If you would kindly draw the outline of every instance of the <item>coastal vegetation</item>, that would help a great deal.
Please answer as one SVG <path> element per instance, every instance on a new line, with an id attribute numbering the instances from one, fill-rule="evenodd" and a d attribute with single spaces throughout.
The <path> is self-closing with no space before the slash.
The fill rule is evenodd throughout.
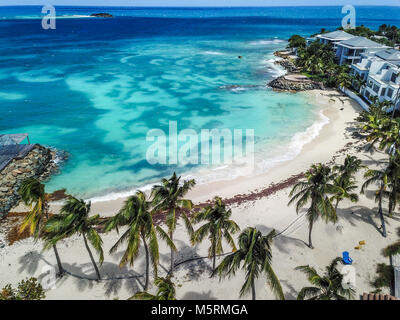
<path id="1" fill-rule="evenodd" d="M 115 252 L 123 243 L 127 242 L 127 246 L 119 264 L 120 268 L 124 267 L 128 262 L 132 267 L 139 254 L 139 249 L 142 242 L 145 251 L 146 259 L 145 279 L 144 290 L 148 290 L 149 280 L 149 267 L 151 258 L 153 270 L 156 277 L 158 268 L 159 258 L 159 246 L 156 232 L 162 235 L 162 238 L 167 240 L 173 250 L 177 250 L 168 236 L 159 226 L 155 226 L 153 222 L 153 214 L 151 211 L 151 203 L 146 197 L 145 193 L 138 191 L 135 195 L 128 198 L 125 203 L 122 209 L 106 223 L 105 230 L 107 232 L 115 229 L 119 234 L 119 228 L 126 225 L 128 228 L 110 250 L 111 254 Z"/>
<path id="2" fill-rule="evenodd" d="M 394 269 L 392 265 L 388 265 L 384 263 L 381 263 L 377 265 L 376 271 L 376 275 L 374 279 L 370 284 L 375 287 L 377 292 L 381 292 L 382 288 L 388 288 L 393 291 L 394 287 Z M 399 238 L 397 241 L 389 245 L 382 250 L 383 257 L 389 257 L 400 254 L 400 229 L 399 227 L 397 230 L 397 235 Z"/>
<path id="3" fill-rule="evenodd" d="M 376 31 L 369 28 L 363 25 L 357 26 L 354 28 L 348 28 L 344 29 L 343 27 L 339 27 L 335 30 L 341 30 L 351 34 L 355 36 L 360 36 L 365 37 L 376 42 L 393 47 L 397 44 L 400 44 L 400 30 L 397 26 L 393 25 L 381 24 Z M 315 34 L 311 35 L 312 37 L 318 34 L 323 34 L 331 31 L 324 28 L 323 27 L 320 32 Z"/>
<path id="4" fill-rule="evenodd" d="M 384 24 L 379 27 L 377 31 L 375 31 L 363 25 L 357 26 L 353 29 L 346 29 L 346 32 L 356 36 L 362 36 L 370 39 L 371 40 L 375 41 L 388 46 L 394 47 L 395 45 L 400 43 L 400 29 L 393 25 L 392 26 Z M 337 30 L 344 30 L 342 26 Z"/>
<path id="5" fill-rule="evenodd" d="M 41 300 L 46 297 L 45 292 L 43 288 L 40 283 L 38 283 L 37 279 L 32 277 L 21 281 L 18 285 L 17 288 L 13 288 L 11 284 L 6 285 L 0 292 L 0 301 L 3 300 Z"/>
<path id="6" fill-rule="evenodd" d="M 361 160 L 354 156 L 347 155 L 342 165 L 337 165 L 333 167 L 333 172 L 334 176 L 333 179 L 334 185 L 338 191 L 331 199 L 336 201 L 335 206 L 335 213 L 341 200 L 348 199 L 353 202 L 357 202 L 359 199 L 358 193 L 352 192 L 357 189 L 357 183 L 356 185 L 355 174 L 362 168 L 366 168 L 362 164 Z"/>
<path id="7" fill-rule="evenodd" d="M 21 233 L 27 228 L 29 227 L 31 233 L 37 241 L 42 236 L 46 222 L 49 218 L 49 200 L 51 199 L 50 194 L 45 193 L 45 185 L 33 178 L 31 178 L 22 182 L 19 193 L 25 205 L 27 205 L 30 209 L 29 213 L 25 217 L 19 231 Z M 58 271 L 57 275 L 61 278 L 64 272 L 55 242 L 52 246 L 57 261 Z"/>
<path id="8" fill-rule="evenodd" d="M 245 281 L 240 291 L 240 297 L 251 291 L 252 299 L 256 300 L 255 280 L 262 275 L 267 276 L 267 283 L 274 294 L 279 299 L 284 300 L 284 294 L 279 280 L 272 268 L 272 255 L 271 244 L 275 234 L 275 230 L 270 231 L 267 235 L 264 235 L 259 231 L 256 228 L 248 227 L 240 234 L 238 239 L 239 249 L 233 253 L 225 257 L 213 273 L 218 274 L 220 278 L 228 276 L 229 277 L 234 275 L 240 267 L 246 272 Z"/>
<path id="9" fill-rule="evenodd" d="M 195 184 L 195 180 L 183 181 L 175 173 L 168 179 L 164 179 L 153 188 L 149 198 L 141 191 L 128 198 L 116 216 L 101 219 L 99 215 L 90 215 L 90 203 L 68 196 L 58 215 L 50 215 L 48 202 L 50 198 L 44 191 L 44 185 L 33 179 L 29 179 L 23 183 L 20 191 L 23 201 L 32 208 L 24 219 L 21 229 L 29 227 L 35 239 L 44 239 L 44 249 L 56 246 L 59 241 L 74 235 L 81 235 L 97 276 L 97 280 L 101 280 L 100 271 L 89 247 L 88 241 L 99 255 L 100 266 L 104 259 L 102 240 L 97 230 L 109 231 L 124 229 L 119 239 L 110 250 L 110 254 L 115 253 L 120 246 L 127 245 L 120 260 L 120 268 L 128 264 L 132 267 L 139 255 L 139 249 L 142 244 L 145 254 L 145 271 L 143 289 L 129 299 L 150 300 L 176 300 L 175 284 L 171 281 L 175 261 L 171 255 L 171 267 L 165 278 L 158 276 L 159 252 L 159 240 L 165 241 L 173 253 L 177 250 L 172 238 L 179 216 L 183 220 L 192 244 L 196 245 L 208 238 L 210 244 L 207 256 L 212 259 L 212 275 L 221 278 L 234 276 L 241 268 L 245 273 L 245 280 L 239 292 L 240 298 L 250 292 L 252 299 L 256 299 L 255 280 L 265 275 L 269 287 L 278 299 L 284 299 L 283 291 L 278 277 L 272 267 L 272 242 L 276 235 L 274 229 L 264 236 L 257 228 L 248 227 L 239 235 L 236 246 L 234 236 L 241 228 L 231 218 L 232 213 L 220 197 L 216 197 L 212 203 L 203 207 L 195 207 L 191 200 L 183 198 Z M 336 223 L 338 206 L 345 198 L 355 203 L 359 199 L 355 174 L 364 168 L 366 180 L 361 189 L 362 194 L 371 183 L 379 185 L 375 195 L 382 224 L 382 234 L 386 236 L 382 199 L 388 199 L 389 215 L 398 204 L 399 189 L 398 154 L 397 150 L 389 156 L 388 166 L 381 170 L 369 169 L 363 165 L 361 160 L 354 156 L 347 155 L 342 163 L 331 167 L 324 164 L 314 164 L 304 175 L 304 179 L 296 183 L 292 188 L 288 205 L 295 204 L 297 213 L 307 206 L 306 215 L 309 228 L 309 247 L 313 249 L 312 232 L 315 222 L 321 217 L 327 222 Z M 306 274 L 312 286 L 303 288 L 298 295 L 298 299 L 329 300 L 354 298 L 354 291 L 341 286 L 342 274 L 336 269 L 341 258 L 337 258 L 327 267 L 324 274 L 320 275 L 309 265 L 295 268 Z M 395 121 L 375 106 L 360 115 L 360 134 L 370 143 L 379 142 L 377 147 L 389 151 L 389 133 L 384 126 L 375 126 L 376 122 Z M 389 266 L 378 264 L 378 275 L 373 284 L 382 287 L 387 284 Z M 216 267 L 216 257 L 224 255 L 223 241 L 233 250 Z M 157 290 L 155 294 L 148 292 L 150 281 L 150 262 L 151 264 Z M 385 249 L 385 255 L 391 255 L 399 251 L 399 244 L 395 243 Z M 169 230 L 165 231 L 154 220 L 155 216 L 163 218 Z M 202 224 L 198 229 L 193 228 L 197 224 Z M 369 136 L 373 130 L 374 140 Z"/>
<path id="10" fill-rule="evenodd" d="M 60 211 L 60 213 L 49 218 L 45 226 L 44 238 L 45 242 L 44 249 L 54 246 L 61 240 L 72 236 L 76 234 L 82 236 L 86 250 L 87 250 L 97 276 L 97 280 L 101 279 L 100 273 L 88 243 L 89 242 L 99 255 L 99 263 L 102 264 L 104 260 L 104 255 L 102 246 L 103 242 L 96 228 L 100 223 L 100 216 L 98 215 L 89 216 L 91 204 L 71 196 L 69 196 Z"/>
<path id="11" fill-rule="evenodd" d="M 342 262 L 342 258 L 336 258 L 326 267 L 323 275 L 319 275 L 314 268 L 307 265 L 297 267 L 296 269 L 302 272 L 306 275 L 309 282 L 312 286 L 302 288 L 299 293 L 297 299 L 300 300 L 349 300 L 355 298 L 355 291 L 351 288 L 344 288 L 342 284 L 343 277 L 337 268 L 337 265 Z"/>
<path id="12" fill-rule="evenodd" d="M 138 292 L 130 298 L 128 299 L 131 300 L 135 299 L 138 300 L 176 300 L 176 294 L 175 285 L 171 280 L 171 276 L 169 276 L 165 278 L 159 277 L 154 280 L 154 283 L 157 288 L 157 294 L 153 295 L 147 292 Z"/>
<path id="13" fill-rule="evenodd" d="M 312 231 L 314 224 L 320 217 L 324 218 L 326 223 L 331 222 L 335 223 L 337 219 L 336 211 L 333 206 L 329 195 L 338 194 L 343 194 L 343 190 L 332 183 L 333 175 L 331 168 L 322 164 L 315 164 L 305 174 L 306 181 L 301 181 L 294 185 L 289 195 L 291 198 L 288 204 L 289 206 L 296 201 L 296 210 L 297 214 L 307 203 L 311 203 L 306 214 L 309 227 L 309 247 L 313 250 L 312 237 Z"/>
<path id="14" fill-rule="evenodd" d="M 334 88 L 339 87 L 349 88 L 352 84 L 353 78 L 349 73 L 348 67 L 338 65 L 335 61 L 335 54 L 332 45 L 323 43 L 318 41 L 314 41 L 310 45 L 297 47 L 297 54 L 298 58 L 295 61 L 296 66 L 301 69 L 302 74 L 317 82 L 322 82 L 325 86 Z M 296 41 L 289 42 L 289 46 L 299 43 L 305 42 L 305 39 L 302 41 L 296 38 L 295 37 Z"/>
<path id="15" fill-rule="evenodd" d="M 225 205 L 220 197 L 215 197 L 213 206 L 208 206 L 202 210 L 193 214 L 192 223 L 198 223 L 205 222 L 200 228 L 193 233 L 192 242 L 194 244 L 201 242 L 208 236 L 210 242 L 210 246 L 208 252 L 210 258 L 212 258 L 213 264 L 213 273 L 215 270 L 216 256 L 224 253 L 223 249 L 222 240 L 225 239 L 225 240 L 233 251 L 237 250 L 234 239 L 233 239 L 232 235 L 240 230 L 240 227 L 232 220 L 230 218 L 232 214 L 231 209 L 227 210 Z"/>
<path id="16" fill-rule="evenodd" d="M 175 171 L 170 179 L 162 179 L 161 184 L 153 187 L 151 195 L 153 199 L 152 201 L 154 205 L 153 211 L 157 212 L 166 213 L 166 224 L 168 228 L 168 243 L 170 243 L 170 274 L 173 275 L 174 267 L 174 252 L 176 249 L 173 243 L 173 237 L 176 227 L 178 218 L 182 217 L 190 237 L 193 235 L 193 228 L 190 221 L 185 212 L 185 210 L 191 210 L 193 206 L 192 201 L 184 198 L 188 191 L 195 185 L 195 181 L 193 180 L 184 181 L 182 185 L 180 185 L 180 177 L 177 177 Z"/>
<path id="17" fill-rule="evenodd" d="M 304 38 L 299 35 L 295 34 L 296 35 L 292 35 L 288 40 L 288 47 L 292 49 L 297 48 L 305 48 L 306 46 L 306 42 L 305 38 Z"/>

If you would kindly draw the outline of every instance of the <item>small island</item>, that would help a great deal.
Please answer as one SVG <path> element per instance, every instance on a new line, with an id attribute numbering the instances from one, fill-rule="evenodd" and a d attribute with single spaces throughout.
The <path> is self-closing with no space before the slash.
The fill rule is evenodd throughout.
<path id="1" fill-rule="evenodd" d="M 108 18 L 112 18 L 114 16 L 108 13 L 94 13 L 89 16 L 94 17 Z"/>

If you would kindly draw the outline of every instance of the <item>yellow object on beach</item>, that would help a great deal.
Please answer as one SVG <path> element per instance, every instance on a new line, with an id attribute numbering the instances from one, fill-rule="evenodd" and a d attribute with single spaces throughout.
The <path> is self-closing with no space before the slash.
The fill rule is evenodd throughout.
<path id="1" fill-rule="evenodd" d="M 356 246 L 354 249 L 358 250 L 362 247 L 359 246 Z"/>
<path id="2" fill-rule="evenodd" d="M 365 245 L 366 244 L 365 240 L 361 240 L 363 241 L 359 241 L 359 245 Z"/>

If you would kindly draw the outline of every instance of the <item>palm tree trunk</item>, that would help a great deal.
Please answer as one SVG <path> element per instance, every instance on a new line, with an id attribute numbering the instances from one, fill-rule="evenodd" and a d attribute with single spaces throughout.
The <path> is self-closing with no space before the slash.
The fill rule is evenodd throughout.
<path id="1" fill-rule="evenodd" d="M 146 258 L 146 273 L 145 280 L 144 291 L 147 291 L 148 287 L 149 279 L 149 253 L 147 243 L 144 236 L 142 234 L 142 238 L 145 250 Z"/>
<path id="2" fill-rule="evenodd" d="M 53 245 L 53 249 L 56 259 L 58 267 L 58 271 L 59 269 L 57 276 L 60 278 L 64 275 L 65 271 L 62 266 L 61 262 L 56 245 Z M 45 214 L 46 220 L 47 222 L 49 219 L 49 215 L 48 211 L 49 207 L 47 201 L 44 201 L 43 208 Z"/>
<path id="3" fill-rule="evenodd" d="M 313 222 L 312 220 L 309 224 L 309 246 L 312 250 L 314 248 L 312 244 L 312 234 Z"/>
<path id="4" fill-rule="evenodd" d="M 212 272 L 214 272 L 216 268 L 216 255 L 214 251 L 213 258 L 213 267 Z"/>
<path id="5" fill-rule="evenodd" d="M 97 276 L 97 281 L 101 280 L 101 278 L 99 270 L 96 263 L 94 259 L 91 251 L 88 245 L 87 240 L 85 234 L 83 234 L 82 233 L 85 245 L 85 246 L 88 252 L 92 263 L 96 272 Z"/>
<path id="6" fill-rule="evenodd" d="M 171 247 L 170 249 L 170 275 L 173 276 L 174 268 L 174 251 Z M 173 233 L 171 232 L 170 231 L 169 235 L 172 242 L 173 242 Z"/>
<path id="7" fill-rule="evenodd" d="M 215 268 L 216 262 L 216 244 L 214 240 L 211 244 L 211 254 L 213 261 L 213 265 L 211 275 L 211 277 L 214 272 L 216 267 Z"/>
<path id="8" fill-rule="evenodd" d="M 387 238 L 386 237 L 387 235 L 386 231 L 386 227 L 385 224 L 384 217 L 382 209 L 382 196 L 380 193 L 379 202 L 379 214 L 381 222 L 382 233 L 383 237 Z"/>
<path id="9" fill-rule="evenodd" d="M 340 200 L 338 199 L 336 199 L 335 210 L 335 212 L 337 212 L 337 208 Z"/>
<path id="10" fill-rule="evenodd" d="M 256 300 L 256 295 L 255 286 L 254 279 L 252 279 L 251 290 L 252 288 L 252 300 Z"/>
<path id="11" fill-rule="evenodd" d="M 53 248 L 55 255 L 58 267 L 58 272 L 57 276 L 61 278 L 65 272 L 62 266 L 61 262 L 56 245 L 53 245 Z"/>

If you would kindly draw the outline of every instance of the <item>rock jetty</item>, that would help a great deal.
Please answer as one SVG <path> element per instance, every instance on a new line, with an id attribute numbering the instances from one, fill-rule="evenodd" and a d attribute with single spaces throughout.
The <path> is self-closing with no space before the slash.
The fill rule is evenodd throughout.
<path id="1" fill-rule="evenodd" d="M 323 84 L 318 82 L 313 81 L 306 77 L 301 75 L 295 74 L 289 74 L 287 75 L 281 76 L 271 81 L 268 85 L 274 89 L 278 90 L 287 91 L 302 91 L 318 89 L 324 90 L 325 89 Z"/>
<path id="2" fill-rule="evenodd" d="M 275 64 L 278 64 L 284 68 L 288 73 L 275 79 L 268 83 L 268 86 L 276 90 L 283 91 L 289 91 L 293 92 L 311 90 L 318 89 L 325 90 L 323 83 L 317 82 L 312 80 L 306 76 L 300 74 L 301 69 L 296 66 L 295 61 L 298 58 L 290 51 L 277 51 L 273 54 L 281 59 L 275 61 Z"/>
<path id="3" fill-rule="evenodd" d="M 0 173 L 0 218 L 4 215 L 19 202 L 20 198 L 18 190 L 22 182 L 23 181 L 28 178 L 36 178 L 40 180 L 44 180 L 57 171 L 58 167 L 55 161 L 56 156 L 56 152 L 50 149 L 37 144 L 23 159 L 13 159 Z"/>

